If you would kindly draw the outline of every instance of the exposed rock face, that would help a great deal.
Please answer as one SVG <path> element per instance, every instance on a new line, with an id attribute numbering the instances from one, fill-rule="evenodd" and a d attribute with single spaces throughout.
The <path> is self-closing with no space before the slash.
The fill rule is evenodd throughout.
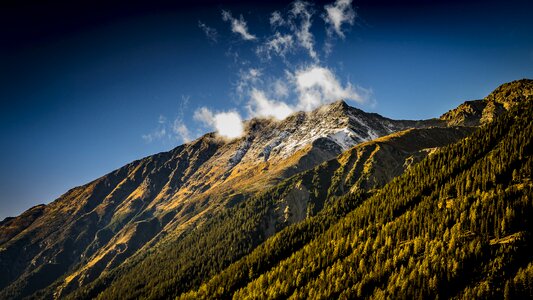
<path id="1" fill-rule="evenodd" d="M 245 136 L 228 142 L 212 133 L 172 150 L 135 161 L 86 185 L 72 189 L 50 204 L 37 206 L 14 218 L 8 218 L 0 224 L 0 298 L 18 298 L 30 295 L 41 289 L 52 286 L 56 297 L 62 297 L 82 285 L 89 283 L 134 255 L 155 246 L 161 241 L 179 237 L 183 232 L 200 224 L 208 217 L 245 200 L 250 196 L 291 176 L 311 169 L 325 162 L 340 166 L 332 178 L 330 188 L 333 194 L 342 194 L 351 189 L 372 189 L 381 186 L 430 153 L 432 148 L 445 145 L 465 136 L 472 129 L 464 128 L 442 128 L 449 125 L 480 125 L 503 111 L 507 106 L 496 91 L 485 102 L 469 102 L 437 119 L 421 121 L 398 121 L 367 113 L 339 101 L 310 112 L 299 112 L 282 121 L 256 118 L 245 123 Z M 310 186 L 300 185 L 279 202 L 276 219 L 288 223 L 298 222 L 306 217 Z M 531 81 L 517 83 L 523 91 L 512 99 L 531 98 Z M 504 88 L 498 88 L 500 92 L 515 94 Z M 265 231 L 277 230 L 274 226 Z"/>

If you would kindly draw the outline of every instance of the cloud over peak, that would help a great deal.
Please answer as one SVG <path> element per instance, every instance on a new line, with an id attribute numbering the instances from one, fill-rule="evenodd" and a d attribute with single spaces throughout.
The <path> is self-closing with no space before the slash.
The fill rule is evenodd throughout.
<path id="1" fill-rule="evenodd" d="M 305 68 L 299 69 L 294 72 L 286 71 L 286 81 L 276 80 L 268 86 L 270 91 L 262 89 L 258 87 L 252 87 L 249 94 L 249 99 L 247 106 L 249 117 L 261 117 L 274 118 L 281 121 L 291 114 L 298 111 L 311 111 L 323 105 L 339 100 L 353 101 L 361 104 L 368 103 L 372 92 L 353 85 L 349 82 L 344 84 L 337 78 L 332 70 L 326 67 L 316 65 L 312 65 Z M 289 94 L 294 96 L 296 102 L 288 102 L 279 99 L 286 98 Z"/>
<path id="2" fill-rule="evenodd" d="M 236 106 L 218 111 L 202 106 L 195 110 L 192 119 L 202 125 L 203 129 L 214 130 L 219 136 L 229 139 L 241 137 L 244 131 L 243 118 L 270 118 L 281 120 L 298 111 L 311 111 L 323 105 L 339 100 L 353 101 L 360 104 L 368 104 L 372 97 L 372 91 L 360 87 L 338 77 L 333 69 L 326 64 L 326 59 L 331 51 L 336 35 L 344 40 L 346 29 L 355 23 L 356 14 L 352 5 L 352 0 L 337 0 L 322 7 L 317 7 L 312 3 L 301 0 L 295 0 L 286 9 L 272 12 L 268 17 L 269 32 L 261 31 L 258 25 L 258 36 L 249 32 L 248 25 L 241 14 L 235 18 L 229 10 L 221 10 L 222 20 L 230 24 L 231 31 L 244 41 L 255 41 L 256 43 L 235 43 L 230 39 L 227 44 L 237 70 L 231 94 L 234 98 Z M 142 137 L 147 141 L 175 137 L 187 143 L 197 131 L 193 135 L 184 122 L 183 112 L 172 123 L 163 118 L 159 120 L 158 127 L 152 132 Z M 217 30 L 208 26 L 199 20 L 197 25 L 211 42 L 220 42 Z M 314 34 L 317 30 L 325 31 L 326 37 L 318 36 L 318 41 Z M 317 23 L 313 20 L 315 15 L 319 16 Z M 323 41 L 323 48 L 317 47 Z"/>
<path id="3" fill-rule="evenodd" d="M 301 110 L 308 111 L 316 108 L 324 104 L 336 101 L 342 99 L 355 101 L 359 103 L 363 103 L 367 100 L 349 81 L 344 87 L 334 74 L 333 71 L 325 67 L 317 66 L 313 66 L 308 68 L 296 71 L 294 74 L 294 78 L 296 89 L 299 95 L 299 102 L 297 108 Z"/>

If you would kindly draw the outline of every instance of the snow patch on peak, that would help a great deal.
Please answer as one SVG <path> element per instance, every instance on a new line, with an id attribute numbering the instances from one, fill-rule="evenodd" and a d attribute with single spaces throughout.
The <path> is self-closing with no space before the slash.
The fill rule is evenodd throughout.
<path id="1" fill-rule="evenodd" d="M 318 139 L 325 139 L 339 146 L 332 150 L 335 153 L 341 150 L 345 151 L 360 143 L 372 140 L 397 130 L 399 126 L 393 121 L 382 117 L 376 114 L 370 114 L 358 109 L 352 108 L 342 101 L 338 101 L 309 112 L 298 112 L 282 121 L 254 119 L 249 122 L 248 139 L 242 142 L 229 160 L 230 168 L 243 163 L 276 162 L 288 158 L 307 146 L 312 145 Z"/>
<path id="2" fill-rule="evenodd" d="M 327 136 L 329 138 L 339 145 L 343 150 L 344 151 L 352 147 L 357 144 L 359 144 L 357 140 L 361 140 L 361 138 L 357 136 L 355 132 L 348 128 L 342 128 L 336 132 Z"/>

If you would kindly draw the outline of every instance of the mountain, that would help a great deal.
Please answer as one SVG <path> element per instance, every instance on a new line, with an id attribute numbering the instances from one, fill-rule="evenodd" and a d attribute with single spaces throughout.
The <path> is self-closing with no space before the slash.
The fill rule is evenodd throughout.
<path id="1" fill-rule="evenodd" d="M 266 119 L 254 119 L 247 122 L 245 135 L 241 138 L 230 141 L 208 134 L 191 143 L 180 146 L 168 152 L 155 155 L 129 164 L 84 186 L 74 188 L 49 205 L 39 207 L 39 218 L 33 219 L 34 214 L 26 213 L 2 224 L 2 262 L 7 263 L 1 267 L 10 270 L 1 277 L 2 288 L 9 283 L 24 294 L 46 286 L 66 273 L 71 274 L 65 280 L 66 288 L 87 283 L 98 277 L 101 272 L 114 268 L 147 243 L 155 243 L 167 233 L 177 236 L 188 227 L 201 222 L 208 216 L 292 175 L 305 170 L 334 157 L 353 145 L 406 128 L 427 126 L 437 121 L 395 121 L 350 107 L 341 100 L 308 113 L 297 113 L 280 122 Z M 20 255 L 20 248 L 28 249 Z"/>
<path id="2" fill-rule="evenodd" d="M 322 211 L 332 196 L 349 191 L 353 186 L 355 191 L 364 189 L 356 188 L 356 184 L 371 184 L 377 187 L 383 181 L 387 181 L 408 166 L 405 161 L 411 162 L 421 156 L 420 152 L 426 153 L 435 147 L 467 135 L 472 129 L 460 128 L 452 128 L 450 134 L 444 134 L 449 129 L 437 128 L 410 130 L 395 137 L 362 144 L 343 154 L 338 158 L 324 163 L 308 171 L 294 175 L 280 184 L 227 210 L 224 214 L 211 216 L 208 220 L 183 238 L 178 240 L 171 238 L 160 242 L 155 250 L 145 255 L 134 257 L 112 272 L 105 275 L 92 286 L 88 298 L 94 297 L 94 290 L 100 291 L 102 282 L 113 281 L 112 285 L 105 290 L 102 297 L 107 298 L 166 297 L 184 291 L 194 285 L 210 271 L 219 269 L 240 256 L 250 251 L 271 235 L 292 224 L 297 223 Z M 392 161 L 382 161 L 389 153 L 394 153 L 399 156 L 394 162 L 396 168 L 388 173 L 379 173 L 378 180 L 367 182 L 379 166 Z M 416 146 L 409 146 L 402 142 L 404 136 L 407 141 L 429 135 L 432 139 Z M 138 284 L 150 286 L 150 289 L 131 291 L 130 287 Z M 156 291 L 169 291 L 158 295 Z M 363 172 L 366 164 L 367 171 Z"/>
<path id="3" fill-rule="evenodd" d="M 487 124 L 531 95 L 531 81 L 523 80 L 501 86 L 485 99 L 486 105 L 474 111 L 460 106 L 437 119 L 421 121 L 398 121 L 363 112 L 339 101 L 310 112 L 297 113 L 282 121 L 255 119 L 246 122 L 244 137 L 229 141 L 210 134 L 175 149 L 133 162 L 88 184 L 71 190 L 52 203 L 34 207 L 18 217 L 6 219 L 0 223 L 0 264 L 5 271 L 0 276 L 0 298 L 17 298 L 28 296 L 39 298 L 61 297 L 90 298 L 98 295 L 103 298 L 170 297 L 196 287 L 216 274 L 280 234 L 322 220 L 321 226 L 309 228 L 291 239 L 304 245 L 355 206 L 341 197 L 357 194 L 362 202 L 370 195 L 441 147 L 457 141 L 473 132 L 475 128 L 455 125 Z"/>

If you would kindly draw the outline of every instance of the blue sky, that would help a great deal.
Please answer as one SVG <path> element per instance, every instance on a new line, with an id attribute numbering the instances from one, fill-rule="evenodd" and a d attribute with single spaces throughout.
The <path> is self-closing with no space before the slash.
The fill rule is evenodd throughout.
<path id="1" fill-rule="evenodd" d="M 72 187 L 86 183 L 136 159 L 172 148 L 220 126 L 255 116 L 272 116 L 280 118 L 295 110 L 308 109 L 340 97 L 349 99 L 349 105 L 397 119 L 419 119 L 437 117 L 465 100 L 482 98 L 500 83 L 522 78 L 533 78 L 533 23 L 530 1 L 424 1 L 340 1 L 286 2 L 207 1 L 191 2 L 175 1 L 92 2 L 57 1 L 49 5 L 29 3 L 0 7 L 0 102 L 0 132 L 3 141 L 0 150 L 0 219 L 18 214 L 35 204 L 50 202 Z M 218 128 L 234 134 L 240 128 Z M 275 11 L 281 17 L 271 22 Z"/>

